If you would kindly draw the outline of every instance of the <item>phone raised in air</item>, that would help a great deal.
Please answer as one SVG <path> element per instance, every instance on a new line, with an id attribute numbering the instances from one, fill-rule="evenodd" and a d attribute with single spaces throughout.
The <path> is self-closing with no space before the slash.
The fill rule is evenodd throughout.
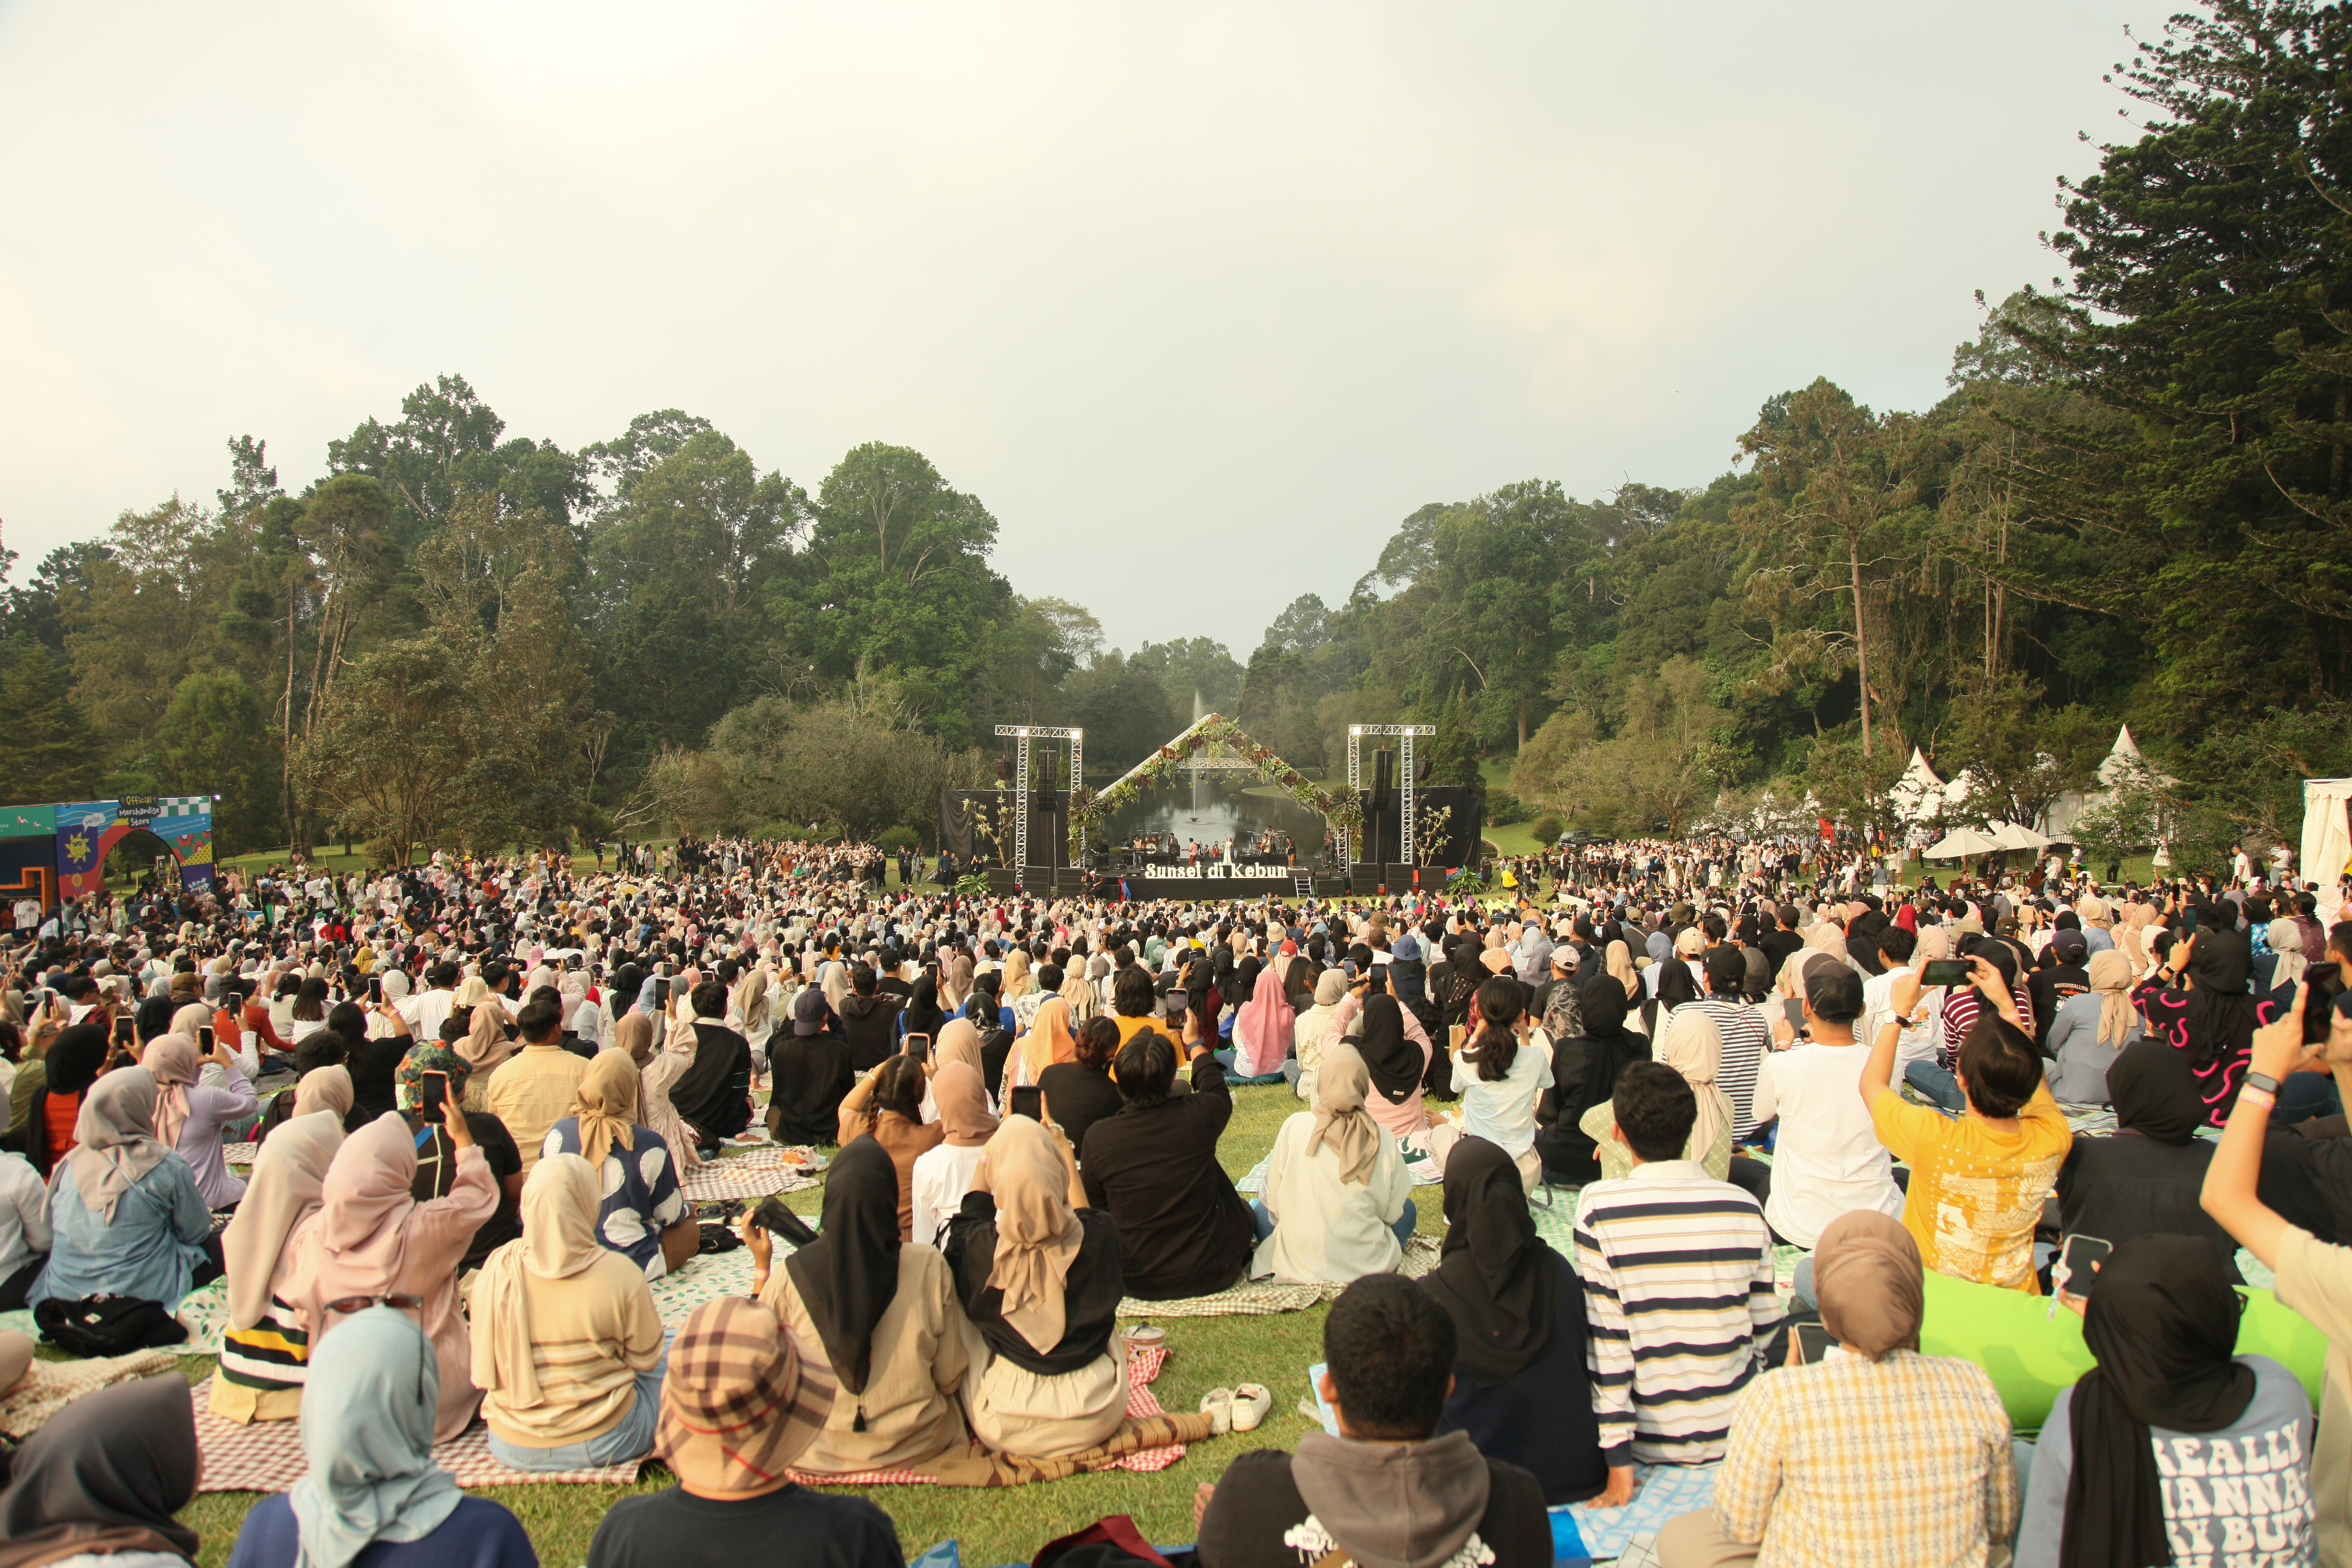
<path id="1" fill-rule="evenodd" d="M 420 1074 L 420 1111 L 429 1119 L 441 1117 L 446 1098 L 448 1077 L 445 1071 L 426 1070 Z"/>
<path id="2" fill-rule="evenodd" d="M 1961 959 L 1928 960 L 1920 969 L 1920 983 L 1922 986 L 1963 986 L 1970 984 L 1973 977 L 1973 966 L 1969 961 Z"/>
<path id="3" fill-rule="evenodd" d="M 210 1055 L 215 1047 L 215 1034 L 213 1026 L 199 1026 L 198 1034 L 199 1045 L 204 1054 Z"/>
<path id="4" fill-rule="evenodd" d="M 923 1032 L 909 1032 L 904 1037 L 904 1053 L 915 1057 L 919 1060 L 928 1060 L 932 1044 L 932 1035 Z"/>
<path id="5" fill-rule="evenodd" d="M 1044 1119 L 1042 1090 L 1037 1085 L 1015 1086 L 1012 1090 L 1009 1107 L 1011 1114 L 1043 1122 Z"/>
<path id="6" fill-rule="evenodd" d="M 1782 1003 L 1786 1017 L 1791 1028 L 1801 1031 L 1805 1028 L 1804 1004 L 1800 998 L 1784 998 Z"/>
<path id="7" fill-rule="evenodd" d="M 2092 1294 L 2095 1286 L 2096 1267 L 2112 1254 L 2115 1246 L 2106 1240 L 2078 1232 L 2066 1237 L 2053 1273 L 2053 1290 L 2084 1300 Z"/>
<path id="8" fill-rule="evenodd" d="M 371 1004 L 381 1004 L 383 998 L 382 979 L 380 975 L 371 975 L 368 984 L 368 998 Z"/>
<path id="9" fill-rule="evenodd" d="M 133 1019 L 129 1014 L 114 1018 L 112 1025 L 112 1039 L 115 1046 L 124 1047 L 131 1046 L 133 1038 Z"/>
<path id="10" fill-rule="evenodd" d="M 668 979 L 657 977 L 654 983 L 654 997 L 655 1010 L 658 1012 L 666 1010 L 668 1006 L 670 995 L 670 983 Z"/>

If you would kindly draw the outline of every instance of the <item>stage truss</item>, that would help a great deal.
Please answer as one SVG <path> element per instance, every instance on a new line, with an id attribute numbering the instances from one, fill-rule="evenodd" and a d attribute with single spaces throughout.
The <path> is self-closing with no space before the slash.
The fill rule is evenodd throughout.
<path id="1" fill-rule="evenodd" d="M 1436 734 L 1434 725 L 1351 725 L 1348 751 L 1348 783 L 1351 794 L 1361 799 L 1360 742 L 1364 737 L 1396 737 L 1401 739 L 1400 774 L 1401 800 L 1399 847 L 1399 864 L 1414 865 L 1415 819 L 1414 738 Z M 1349 833 L 1344 827 L 1339 832 L 1341 865 L 1354 864 Z"/>
<path id="2" fill-rule="evenodd" d="M 1069 789 L 1074 798 L 1083 788 L 1083 729 L 1029 725 L 1016 726 L 996 725 L 994 734 L 1016 739 L 1016 795 L 1013 867 L 1017 884 L 1026 875 L 1030 792 L 1031 743 L 1033 740 L 1067 740 L 1070 752 Z"/>

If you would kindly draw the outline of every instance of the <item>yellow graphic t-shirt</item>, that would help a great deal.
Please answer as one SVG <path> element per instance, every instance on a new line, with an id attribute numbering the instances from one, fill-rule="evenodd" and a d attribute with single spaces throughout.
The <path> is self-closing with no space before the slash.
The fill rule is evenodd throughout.
<path id="1" fill-rule="evenodd" d="M 1878 1095 L 1872 1104 L 1873 1125 L 1881 1142 L 1912 1170 L 1901 1221 L 1918 1244 L 1927 1268 L 1950 1277 L 2040 1294 L 2032 1254 L 2033 1230 L 2072 1142 L 2072 1131 L 2044 1084 L 2021 1110 L 2016 1132 L 2000 1133 L 1974 1117 L 1952 1118 L 1932 1109 L 1908 1103 L 1890 1089 Z"/>

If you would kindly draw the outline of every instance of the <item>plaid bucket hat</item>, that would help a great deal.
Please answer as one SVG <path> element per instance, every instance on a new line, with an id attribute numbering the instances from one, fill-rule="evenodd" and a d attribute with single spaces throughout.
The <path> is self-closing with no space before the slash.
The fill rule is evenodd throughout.
<path id="1" fill-rule="evenodd" d="M 823 1430 L 837 1387 L 829 1367 L 804 1361 L 797 1354 L 775 1311 L 757 1301 L 731 1296 L 706 1303 L 686 1319 L 671 1348 L 653 1452 L 683 1481 L 708 1491 L 743 1491 L 770 1487 L 784 1478 L 792 1462 Z"/>

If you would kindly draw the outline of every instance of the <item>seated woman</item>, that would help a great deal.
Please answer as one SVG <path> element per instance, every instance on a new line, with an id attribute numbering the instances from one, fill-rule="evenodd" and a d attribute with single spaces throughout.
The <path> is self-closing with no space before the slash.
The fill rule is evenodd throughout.
<path id="1" fill-rule="evenodd" d="M 940 1231 L 960 1209 L 999 1121 L 987 1110 L 987 1095 L 977 1073 L 962 1061 L 941 1064 L 933 1080 L 933 1092 L 944 1141 L 918 1157 L 910 1170 L 911 1239 L 937 1246 Z"/>
<path id="2" fill-rule="evenodd" d="M 1255 1222 L 1217 1159 L 1217 1140 L 1232 1117 L 1233 1102 L 1222 1068 L 1199 1034 L 1197 1018 L 1188 1013 L 1185 1023 L 1193 1093 L 1172 1097 L 1177 1048 L 1157 1030 L 1139 1033 L 1123 1045 L 1115 1062 L 1122 1111 L 1090 1127 L 1081 1158 L 1088 1206 L 1107 1210 L 1118 1224 L 1126 1289 L 1132 1297 L 1158 1300 L 1205 1295 L 1230 1289 L 1245 1276 L 1255 1242 Z"/>
<path id="3" fill-rule="evenodd" d="M 153 1077 L 144 1068 L 123 1068 L 99 1079 L 83 1097 L 72 1150 L 50 1184 L 53 1240 L 48 1263 L 27 1294 L 27 1304 L 109 1293 L 156 1301 L 171 1313 L 192 1288 L 219 1275 L 216 1251 L 205 1246 L 211 1236 L 210 1216 L 188 1164 L 153 1135 L 153 1116 L 159 1091 Z"/>
<path id="4" fill-rule="evenodd" d="M 184 1377 L 171 1373 L 97 1389 L 66 1405 L 15 1451 L 7 1489 L 0 1494 L 0 1563 L 58 1568 L 182 1568 L 196 1560 L 200 1537 L 173 1517 L 193 1501 L 202 1469 L 192 1406 Z"/>
<path id="5" fill-rule="evenodd" d="M 1445 1308 L 1457 1331 L 1456 1365 L 1437 1432 L 1465 1431 L 1482 1456 L 1527 1468 L 1541 1486 L 1546 1505 L 1555 1507 L 1597 1496 L 1609 1480 L 1592 1407 L 1583 1288 L 1571 1264 L 1538 1237 L 1515 1161 L 1484 1138 L 1465 1137 L 1454 1143 L 1446 1161 L 1444 1198 L 1447 1227 L 1438 1268 L 1420 1284 Z M 1604 973 L 1601 981 L 1622 1001 L 1622 987 Z"/>
<path id="6" fill-rule="evenodd" d="M 1702 1007 L 1687 1006 L 1674 1009 L 1664 1025 L 1664 1037 L 1654 1043 L 1654 1059 L 1672 1068 L 1693 1085 L 1698 1113 L 1684 1157 L 1700 1163 L 1712 1179 L 1726 1180 L 1729 1170 L 1734 1111 L 1727 1095 L 1717 1085 L 1722 1052 L 1721 1029 Z M 1592 1141 L 1603 1178 L 1615 1179 L 1629 1175 L 1633 1163 L 1624 1144 L 1610 1134 L 1615 1120 L 1612 1103 L 1605 1100 L 1587 1111 L 1579 1124 L 1585 1136 Z"/>
<path id="7" fill-rule="evenodd" d="M 458 1147 L 450 1138 L 439 1109 L 427 1110 L 427 1085 L 433 1075 L 442 1075 L 447 1094 L 460 1098 L 468 1077 L 464 1063 L 447 1045 L 417 1046 L 402 1062 L 394 1080 L 398 1111 L 415 1139 L 415 1165 L 410 1194 L 421 1203 L 451 1194 L 460 1166 Z M 488 1112 L 467 1111 L 464 1120 L 495 1184 L 496 1207 L 481 1223 L 467 1246 L 460 1271 L 477 1268 L 488 1254 L 520 1234 L 520 1198 L 524 1177 L 519 1151 L 501 1121 Z"/>
<path id="8" fill-rule="evenodd" d="M 314 1036 L 297 1047 L 298 1062 L 304 1062 L 293 1092 L 277 1093 L 252 1131 L 255 1142 L 265 1142 L 278 1128 L 298 1118 L 326 1109 L 332 1109 L 348 1128 L 355 1100 L 353 1082 L 347 1067 L 339 1060 L 331 1063 L 320 1061 L 314 1053 L 319 1043 L 332 1037 Z"/>
<path id="9" fill-rule="evenodd" d="M 2200 1206 L 2200 1190 L 2216 1145 L 2195 1136 L 2205 1114 L 2187 1057 L 2160 1041 L 2141 1038 L 2117 1054 L 2105 1078 L 2112 1092 L 2118 1130 L 2107 1135 L 2077 1133 L 2055 1180 L 2062 1234 L 2085 1234 L 2116 1244 L 2151 1233 L 2202 1237 L 2211 1245 L 2230 1283 L 2239 1283 L 2235 1242 Z"/>
<path id="10" fill-rule="evenodd" d="M 670 1151 L 661 1137 L 637 1121 L 638 1071 L 628 1053 L 615 1048 L 594 1057 L 575 1089 L 573 1113 L 556 1121 L 543 1142 L 541 1157 L 557 1152 L 581 1155 L 597 1173 L 601 1205 L 593 1228 L 603 1245 L 627 1258 L 647 1279 L 661 1278 L 697 1254 L 700 1229 L 682 1193 Z"/>
<path id="11" fill-rule="evenodd" d="M 1290 978 L 1297 982 L 1311 972 L 1315 975 L 1304 1005 L 1294 996 L 1293 1050 L 1301 1070 L 1295 1088 L 1299 1098 L 1311 1103 L 1314 1096 L 1314 1084 L 1328 1020 L 1348 993 L 1347 976 L 1338 969 L 1318 970 L 1312 960 L 1302 958 L 1291 970 Z"/>
<path id="12" fill-rule="evenodd" d="M 1367 1112 L 1400 1142 L 1418 1147 L 1427 1144 L 1430 1129 L 1422 1090 L 1433 1047 L 1418 1019 L 1381 986 L 1384 982 L 1367 975 L 1356 981 L 1327 1017 L 1318 1064 L 1347 1039 L 1349 1029 L 1360 1014 L 1363 1028 L 1354 1044 L 1370 1074 L 1374 1092 L 1366 1100 Z"/>
<path id="13" fill-rule="evenodd" d="M 1073 1058 L 1048 1066 L 1038 1076 L 1045 1119 L 1061 1127 L 1074 1150 L 1083 1150 L 1087 1131 L 1098 1121 L 1117 1115 L 1124 1104 L 1108 1071 L 1120 1042 L 1117 1023 L 1099 1016 L 1082 1023 L 1072 1040 Z"/>
<path id="14" fill-rule="evenodd" d="M 1283 1066 L 1294 1051 L 1296 1015 L 1284 993 L 1281 976 L 1271 967 L 1260 969 L 1250 983 L 1251 987 L 1234 1021 L 1233 1031 L 1236 1073 L 1245 1081 L 1270 1083 L 1281 1078 Z"/>
<path id="15" fill-rule="evenodd" d="M 1552 1086 L 1549 1040 L 1532 1026 L 1525 1009 L 1526 988 L 1515 979 L 1499 975 L 1480 984 L 1475 1002 L 1475 1029 L 1453 1054 L 1452 1084 L 1462 1098 L 1464 1135 L 1483 1138 L 1499 1146 L 1517 1162 L 1526 1185 L 1531 1189 L 1541 1181 L 1542 1164 L 1534 1152 L 1537 1100 L 1542 1090 Z"/>
<path id="16" fill-rule="evenodd" d="M 804 1471 L 836 1475 L 920 1466 L 965 1447 L 964 1426 L 957 1398 L 968 1362 L 948 1264 L 934 1247 L 905 1242 L 898 1226 L 898 1177 L 888 1152 L 870 1136 L 845 1142 L 826 1173 L 819 1238 L 789 1255 L 784 1270 L 771 1272 L 772 1243 L 766 1232 L 747 1218 L 743 1232 L 753 1256 L 755 1294 L 777 1314 L 804 1360 L 830 1367 L 837 1383 L 820 1434 L 794 1463 Z"/>
<path id="17" fill-rule="evenodd" d="M 434 1348 L 407 1313 L 380 1305 L 355 1313 L 319 1352 L 300 1430 L 308 1469 L 289 1491 L 265 1497 L 246 1515 L 228 1568 L 297 1568 L 298 1564 L 375 1568 L 538 1568 L 530 1541 L 516 1517 L 499 1503 L 467 1495 L 433 1461 L 434 1421 L 441 1393 Z"/>
<path id="18" fill-rule="evenodd" d="M 982 1186 L 968 1194 L 950 1229 L 945 1257 L 962 1306 L 961 1329 L 968 1359 L 962 1397 L 973 1434 L 989 1449 L 1023 1458 L 1057 1458 L 1099 1446 L 1119 1428 L 1127 1409 L 1126 1368 L 1111 1342 L 1123 1286 L 1118 1228 L 1108 1215 L 1087 1207 L 1075 1158 L 1060 1132 L 1027 1117 L 1009 1117 L 988 1143 Z"/>
<path id="19" fill-rule="evenodd" d="M 1650 1040 L 1624 1026 L 1628 1004 L 1622 985 L 1604 972 L 1578 984 L 1572 978 L 1559 980 L 1557 986 L 1576 986 L 1581 1022 L 1580 1034 L 1552 1041 L 1554 1087 L 1538 1100 L 1536 1148 L 1548 1179 L 1561 1185 L 1581 1185 L 1602 1178 L 1595 1142 L 1581 1124 L 1588 1112 L 1608 1101 L 1625 1066 L 1653 1058 Z"/>
<path id="20" fill-rule="evenodd" d="M 2148 1035 L 2182 1052 L 2189 1059 L 2210 1126 L 2225 1123 L 2246 1069 L 2254 1029 L 2277 1016 L 2281 1010 L 2269 997 L 2256 998 L 2246 990 L 2252 971 L 2250 940 L 2239 931 L 2207 928 L 2181 938 L 2134 993 L 2132 1000 L 2146 1022 Z"/>
<path id="21" fill-rule="evenodd" d="M 1007 1061 L 998 1104 L 1008 1105 L 1013 1088 L 1039 1085 L 1045 1073 L 1054 1066 L 1075 1061 L 1076 1055 L 1076 1027 L 1067 1001 L 1057 994 L 1042 994 Z M 1049 964 L 1040 973 L 1057 976 L 1060 972 Z"/>
<path id="22" fill-rule="evenodd" d="M 2056 1397 L 2035 1446 L 2017 1568 L 2054 1568 L 2062 1563 L 2162 1561 L 2176 1542 L 2209 1542 L 2220 1562 L 2222 1542 L 2260 1542 L 2259 1555 L 2277 1563 L 2315 1561 L 2315 1519 L 2310 1484 L 2314 1421 L 2309 1400 L 2296 1374 L 2266 1356 L 2233 1355 L 2243 1306 L 2208 1242 L 2186 1237 L 2144 1236 L 2120 1244 L 2099 1269 L 2088 1300 L 2063 1294 L 2059 1301 L 2083 1315 L 2084 1342 L 2098 1364 Z M 2208 1475 L 2234 1480 L 2194 1487 L 2168 1478 Z"/>
<path id="23" fill-rule="evenodd" d="M 42 1056 L 21 1068 L 15 1088 L 26 1093 L 25 1119 L 10 1131 L 14 1145 L 46 1181 L 73 1148 L 82 1098 L 105 1069 L 111 1050 L 106 1024 L 87 1022 L 57 1029 Z M 35 1044 L 42 1038 L 42 1026 L 36 1023 Z"/>
<path id="24" fill-rule="evenodd" d="M 196 1039 L 173 1033 L 150 1041 L 141 1060 L 160 1086 L 154 1118 L 158 1140 L 178 1152 L 194 1173 L 197 1188 L 210 1209 L 232 1208 L 243 1197 L 246 1183 L 228 1173 L 223 1152 L 223 1126 L 252 1117 L 259 1109 L 258 1100 L 233 1054 L 216 1041 L 210 1055 L 201 1055 Z M 199 1068 L 206 1064 L 220 1068 L 218 1087 L 198 1082 Z"/>
<path id="25" fill-rule="evenodd" d="M 641 1265 L 599 1240 L 599 1170 L 589 1159 L 555 1148 L 551 1146 L 526 1180 L 522 1200 L 524 1236 L 492 1253 L 470 1292 L 471 1373 L 481 1391 L 491 1453 L 512 1468 L 541 1471 L 593 1468 L 642 1458 L 652 1448 L 665 1363 L 664 1331 Z"/>
<path id="26" fill-rule="evenodd" d="M 1298 1283 L 1348 1283 L 1364 1275 L 1395 1270 L 1419 1216 L 1410 1195 L 1413 1182 L 1394 1139 L 1365 1112 L 1370 1077 L 1356 1049 L 1343 1043 L 1325 1051 L 1318 1077 L 1315 1109 L 1286 1118 L 1274 1142 L 1262 1200 L 1252 1205 L 1258 1240 L 1249 1276 Z"/>
<path id="27" fill-rule="evenodd" d="M 469 1378 L 470 1352 L 467 1325 L 457 1308 L 459 1267 L 476 1233 L 498 1208 L 497 1184 L 467 1123 L 460 1085 L 453 1083 L 442 1103 L 441 1132 L 452 1151 L 453 1177 L 446 1195 L 421 1202 L 411 1195 L 418 1167 L 417 1139 L 407 1120 L 388 1114 L 349 1136 L 336 1154 L 321 1184 L 321 1207 L 298 1227 L 291 1247 L 293 1260 L 280 1295 L 310 1338 L 314 1369 L 320 1344 L 360 1303 L 397 1297 L 404 1310 L 417 1313 L 439 1368 L 439 1404 L 433 1441 L 453 1438 L 471 1422 L 479 1396 Z"/>
<path id="28" fill-rule="evenodd" d="M 924 1065 L 915 1057 L 904 1053 L 893 1056 L 861 1079 L 843 1100 L 838 1117 L 837 1143 L 844 1149 L 861 1136 L 871 1136 L 889 1158 L 898 1173 L 900 1239 L 912 1238 L 912 1170 L 917 1160 L 944 1141 L 945 1130 L 940 1123 L 922 1121 L 919 1109 L 928 1087 Z"/>
<path id="29" fill-rule="evenodd" d="M 2060 1000 L 2047 1035 L 2046 1050 L 2052 1060 L 2046 1070 L 2053 1098 L 2069 1104 L 2105 1104 L 2110 1102 L 2109 1073 L 2122 1051 L 2143 1036 L 2144 1026 L 2127 996 L 2132 982 L 2130 960 L 2117 950 L 2106 949 L 2090 955 L 2085 969 L 2090 989 Z"/>
<path id="30" fill-rule="evenodd" d="M 1948 1563 L 1989 1562 L 2015 1530 L 2020 1502 L 2009 1417 L 1990 1375 L 1969 1360 L 1918 1353 L 1925 1274 L 1916 1244 L 1898 1221 L 1869 1210 L 1832 1219 L 1817 1238 L 1814 1280 L 1822 1325 L 1837 1342 L 1820 1363 L 1766 1372 L 1749 1384 L 1735 1411 L 1711 1510 L 1679 1515 L 1660 1531 L 1656 1552 L 1662 1568 L 1714 1568 L 1759 1561 L 1843 1563 L 1874 1560 Z M 2030 1525 L 2019 1541 L 2021 1565 L 2038 1533 Z M 1873 1458 L 1858 1458 L 1853 1440 L 1864 1432 Z M 2051 1500 L 2063 1505 L 2067 1487 L 2061 1477 Z M 2127 1560 L 2105 1553 L 2077 1560 L 2104 1563 Z M 2054 1528 L 2045 1563 L 2057 1562 Z"/>
<path id="31" fill-rule="evenodd" d="M 668 1098 L 668 1089 L 690 1064 L 697 1039 L 690 1025 L 681 1020 L 671 1021 L 665 1037 L 662 1024 L 644 1010 L 630 1010 L 621 1016 L 613 1030 L 614 1048 L 626 1052 L 637 1067 L 639 1078 L 639 1118 L 643 1124 L 660 1136 L 670 1150 L 681 1181 L 699 1169 L 701 1162 L 690 1133 Z"/>
<path id="32" fill-rule="evenodd" d="M 222 1237 L 228 1303 L 219 1367 L 211 1383 L 211 1413 L 238 1423 L 294 1418 L 299 1415 L 307 1377 L 308 1336 L 281 1292 L 290 1268 L 290 1237 L 321 1205 L 323 1179 L 344 1137 L 341 1114 L 331 1110 L 293 1117 L 262 1143 L 243 1200 Z"/>

